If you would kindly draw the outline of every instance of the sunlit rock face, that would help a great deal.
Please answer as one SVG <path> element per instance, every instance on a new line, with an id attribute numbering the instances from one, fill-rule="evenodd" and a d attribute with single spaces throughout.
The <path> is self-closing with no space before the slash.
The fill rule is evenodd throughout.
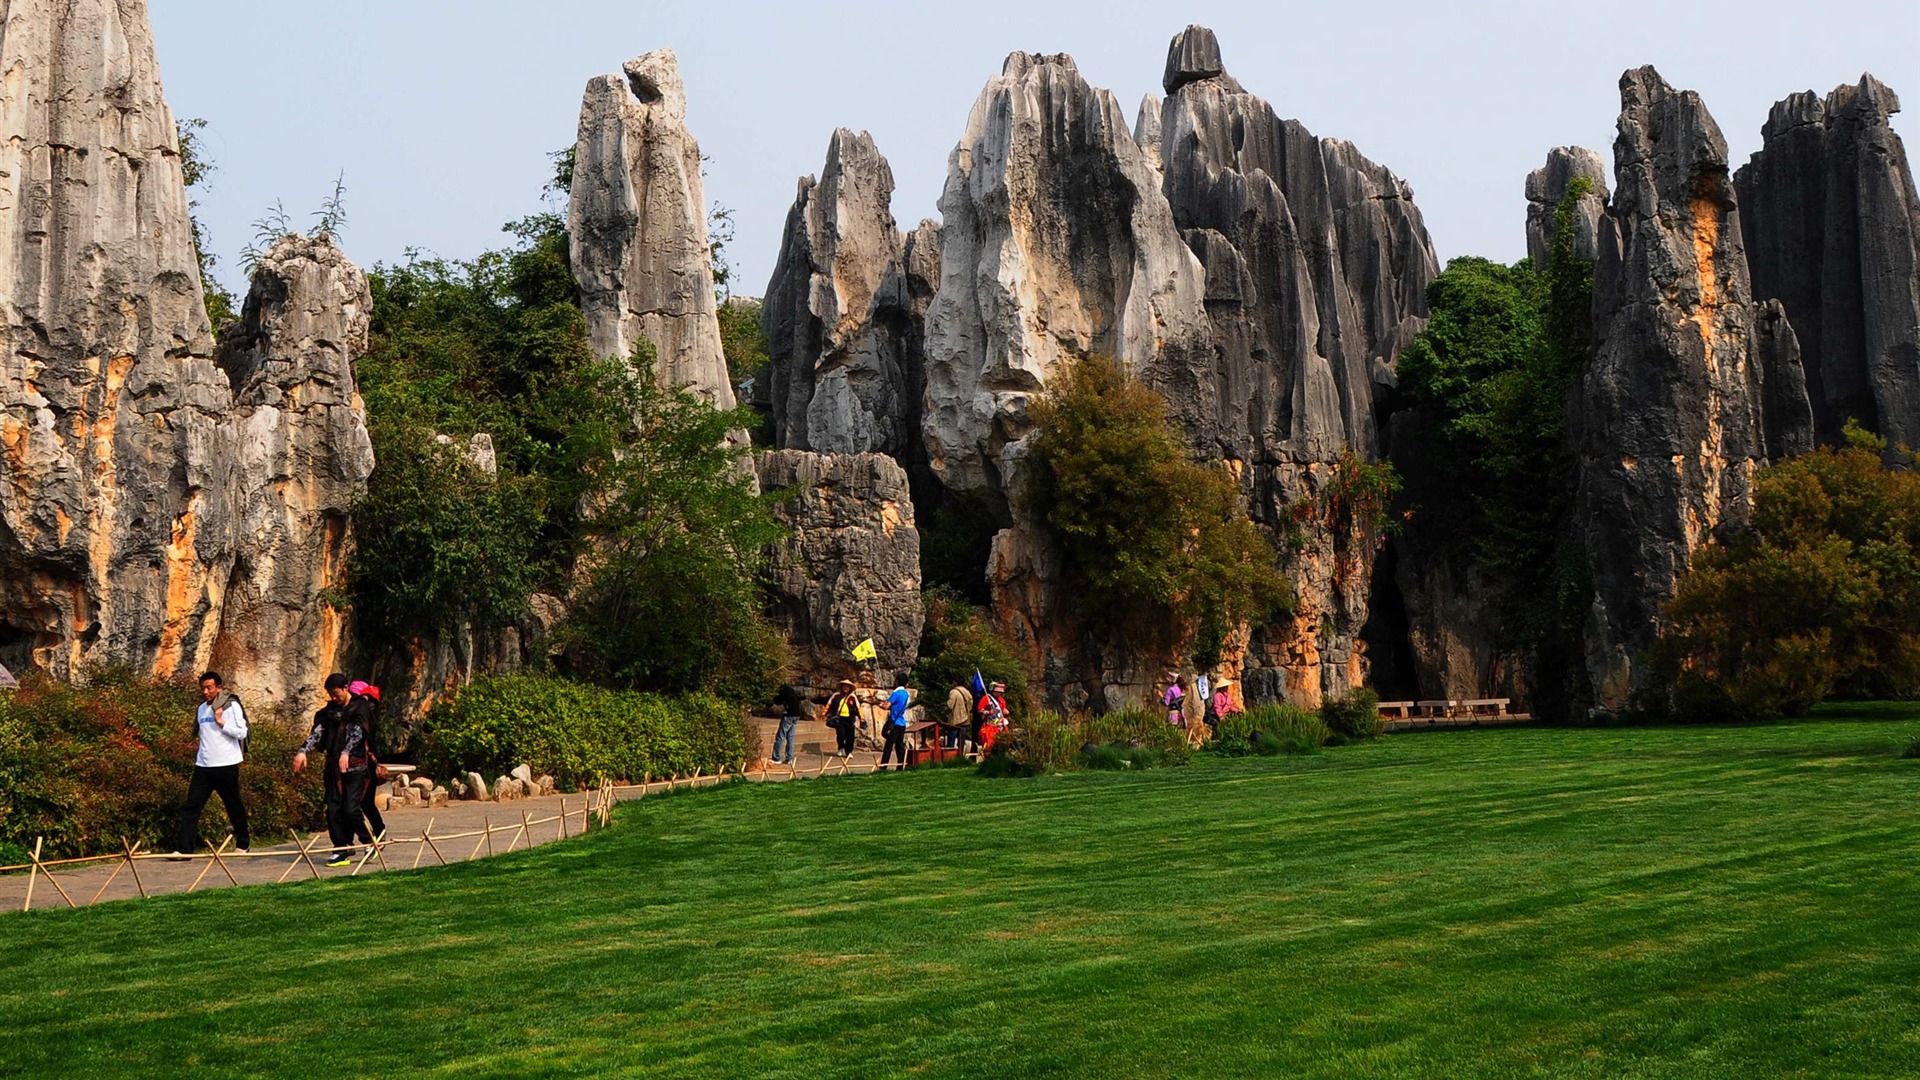
<path id="1" fill-rule="evenodd" d="M 571 266 L 579 284 L 591 348 L 599 358 L 629 358 L 642 341 L 652 344 L 660 383 L 690 387 L 720 407 L 732 408 L 735 401 L 720 338 L 699 147 L 685 123 L 686 98 L 673 51 L 662 48 L 626 62 L 622 74 L 601 75 L 588 82 L 581 109 L 568 218 Z"/>
<path id="2" fill-rule="evenodd" d="M 1587 635 L 1587 664 L 1598 708 L 1619 708 L 1646 684 L 1646 671 L 1637 656 L 1657 637 L 1661 610 L 1696 551 L 1720 531 L 1749 519 L 1753 473 L 1772 459 L 1811 447 L 1813 425 L 1792 328 L 1777 302 L 1755 304 L 1724 139 L 1696 92 L 1672 89 L 1650 66 L 1627 72 L 1621 79 L 1622 108 L 1614 150 L 1616 185 L 1607 216 L 1601 220 L 1594 292 L 1595 346 L 1574 410 L 1579 456 L 1578 524 L 1586 548 L 1593 593 Z"/>
<path id="3" fill-rule="evenodd" d="M 781 251 L 763 301 L 762 322 L 769 341 L 770 405 L 777 446 L 833 453 L 884 452 L 906 463 L 918 455 L 924 376 L 924 317 L 939 278 L 938 225 L 929 221 L 905 236 L 897 229 L 890 207 L 894 178 L 869 135 L 841 129 L 833 135 L 820 177 L 803 177 L 784 232 Z"/>

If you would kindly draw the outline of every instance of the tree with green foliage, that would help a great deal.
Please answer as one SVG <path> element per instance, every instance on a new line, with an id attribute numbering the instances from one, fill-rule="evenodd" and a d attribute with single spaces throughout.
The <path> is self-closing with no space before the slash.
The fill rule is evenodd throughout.
<path id="1" fill-rule="evenodd" d="M 1906 460 L 1891 468 L 1885 462 L 1886 443 L 1849 421 L 1843 448 L 1823 448 L 1762 470 L 1755 478 L 1752 526 L 1728 541 L 1700 550 L 1665 612 L 1669 626 L 1653 650 L 1657 692 L 1647 706 L 1680 719 L 1752 719 L 1802 715 L 1825 697 L 1910 698 L 1920 693 L 1920 477 Z"/>
<path id="2" fill-rule="evenodd" d="M 602 429 L 603 444 L 593 458 L 601 464 L 582 531 L 590 546 L 569 613 L 558 634 L 570 667 L 592 681 L 616 687 L 675 693 L 710 691 L 735 700 L 757 700 L 769 694 L 788 662 L 785 646 L 764 616 L 760 573 L 768 547 L 786 535 L 773 512 L 773 498 L 756 492 L 746 447 L 728 441 L 728 433 L 751 422 L 751 409 L 719 410 L 685 387 L 660 388 L 644 358 L 637 357 L 627 388 L 630 429 Z"/>
<path id="3" fill-rule="evenodd" d="M 356 366 L 378 464 L 354 517 L 358 543 L 351 569 L 352 600 L 363 641 L 378 649 L 464 625 L 483 631 L 509 624 L 526 612 L 531 593 L 543 591 L 567 598 L 570 613 L 557 632 L 572 673 L 612 686 L 666 692 L 704 690 L 754 697 L 782 656 L 759 608 L 756 569 L 764 547 L 780 535 L 767 502 L 751 491 L 742 448 L 726 446 L 726 432 L 744 422 L 743 411 L 720 412 L 687 391 L 656 386 L 649 349 L 623 360 L 592 357 L 570 267 L 564 221 L 550 212 L 508 225 L 517 243 L 464 262 L 417 256 L 398 266 L 377 266 L 369 276 L 374 296 L 371 352 Z M 484 433 L 493 441 L 495 470 L 485 473 L 466 451 L 471 436 Z"/>
<path id="4" fill-rule="evenodd" d="M 1583 178 L 1575 180 L 1557 208 L 1555 234 L 1547 264 L 1539 269 L 1527 261 L 1507 267 L 1478 257 L 1454 258 L 1428 288 L 1429 323 L 1404 352 L 1397 366 L 1400 391 L 1431 420 L 1428 437 L 1412 451 L 1429 459 L 1411 474 L 1428 478 L 1424 486 L 1410 492 L 1414 513 L 1432 521 L 1434 534 L 1464 537 L 1465 550 L 1506 585 L 1492 600 L 1500 617 L 1505 647 L 1533 655 L 1536 669 L 1555 669 L 1574 661 L 1584 587 L 1585 563 L 1567 528 L 1577 478 L 1567 432 L 1572 388 L 1590 353 L 1592 264 L 1575 253 L 1577 205 L 1591 184 Z"/>
<path id="5" fill-rule="evenodd" d="M 218 259 L 211 251 L 210 236 L 196 214 L 200 203 L 190 195 L 188 206 L 192 236 L 202 284 L 204 301 L 212 328 L 217 332 L 238 315 L 237 299 L 220 284 L 215 275 Z M 189 118 L 176 121 L 180 162 L 185 185 L 190 192 L 205 185 L 217 167 L 207 152 L 200 134 L 208 124 L 204 118 Z"/>
<path id="6" fill-rule="evenodd" d="M 1238 622 L 1260 622 L 1292 602 L 1272 545 L 1242 510 L 1237 484 L 1224 468 L 1195 462 L 1168 418 L 1165 401 L 1112 358 L 1095 356 L 1074 361 L 1052 378 L 1047 391 L 1031 404 L 1035 431 L 1027 457 L 1026 504 L 1059 544 L 1086 610 L 1115 618 L 1141 641 L 1165 644 L 1204 632 L 1220 634 Z"/>
<path id="7" fill-rule="evenodd" d="M 1008 687 L 1008 703 L 1017 716 L 1029 713 L 1033 705 L 1025 668 L 1008 642 L 996 632 L 984 610 L 948 588 L 934 585 L 922 594 L 926 618 L 912 680 L 932 706 L 944 701 L 944 694 L 956 681 L 969 685 L 976 671 L 987 681 L 1003 681 Z"/>

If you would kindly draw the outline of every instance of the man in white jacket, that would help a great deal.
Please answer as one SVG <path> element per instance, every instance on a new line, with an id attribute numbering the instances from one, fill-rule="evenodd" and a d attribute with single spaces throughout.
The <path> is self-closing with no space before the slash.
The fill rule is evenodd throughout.
<path id="1" fill-rule="evenodd" d="M 200 686 L 203 699 L 197 710 L 198 751 L 186 802 L 181 811 L 175 854 L 192 854 L 199 842 L 199 817 L 211 793 L 218 793 L 227 811 L 237 851 L 248 851 L 250 844 L 246 811 L 241 798 L 239 775 L 248 729 L 244 710 L 234 696 L 224 690 L 220 674 L 210 671 L 201 675 Z"/>

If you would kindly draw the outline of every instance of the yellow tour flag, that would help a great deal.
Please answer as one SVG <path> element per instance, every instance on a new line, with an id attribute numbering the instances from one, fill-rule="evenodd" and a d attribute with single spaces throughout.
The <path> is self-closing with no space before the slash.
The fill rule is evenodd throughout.
<path id="1" fill-rule="evenodd" d="M 864 640 L 854 647 L 852 651 L 852 657 L 857 661 L 873 661 L 877 659 L 877 652 L 873 640 L 869 638 Z"/>

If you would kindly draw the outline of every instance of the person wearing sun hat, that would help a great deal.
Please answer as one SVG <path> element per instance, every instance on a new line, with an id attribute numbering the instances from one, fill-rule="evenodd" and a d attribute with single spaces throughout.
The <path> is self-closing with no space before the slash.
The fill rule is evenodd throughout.
<path id="1" fill-rule="evenodd" d="M 1232 691 L 1234 680 L 1226 677 L 1222 677 L 1215 682 L 1209 715 L 1209 723 L 1217 727 L 1218 722 L 1226 717 L 1243 711 L 1243 707 L 1235 701 Z"/>
<path id="2" fill-rule="evenodd" d="M 825 712 L 826 722 L 836 733 L 837 753 L 844 758 L 850 756 L 854 748 L 859 710 L 854 681 L 842 678 L 838 683 L 836 692 L 828 701 Z"/>
<path id="3" fill-rule="evenodd" d="M 1166 687 L 1162 694 L 1162 703 L 1166 711 L 1166 718 L 1169 724 L 1184 728 L 1186 724 L 1183 706 L 1185 693 L 1179 673 L 1170 671 L 1165 674 Z"/>

